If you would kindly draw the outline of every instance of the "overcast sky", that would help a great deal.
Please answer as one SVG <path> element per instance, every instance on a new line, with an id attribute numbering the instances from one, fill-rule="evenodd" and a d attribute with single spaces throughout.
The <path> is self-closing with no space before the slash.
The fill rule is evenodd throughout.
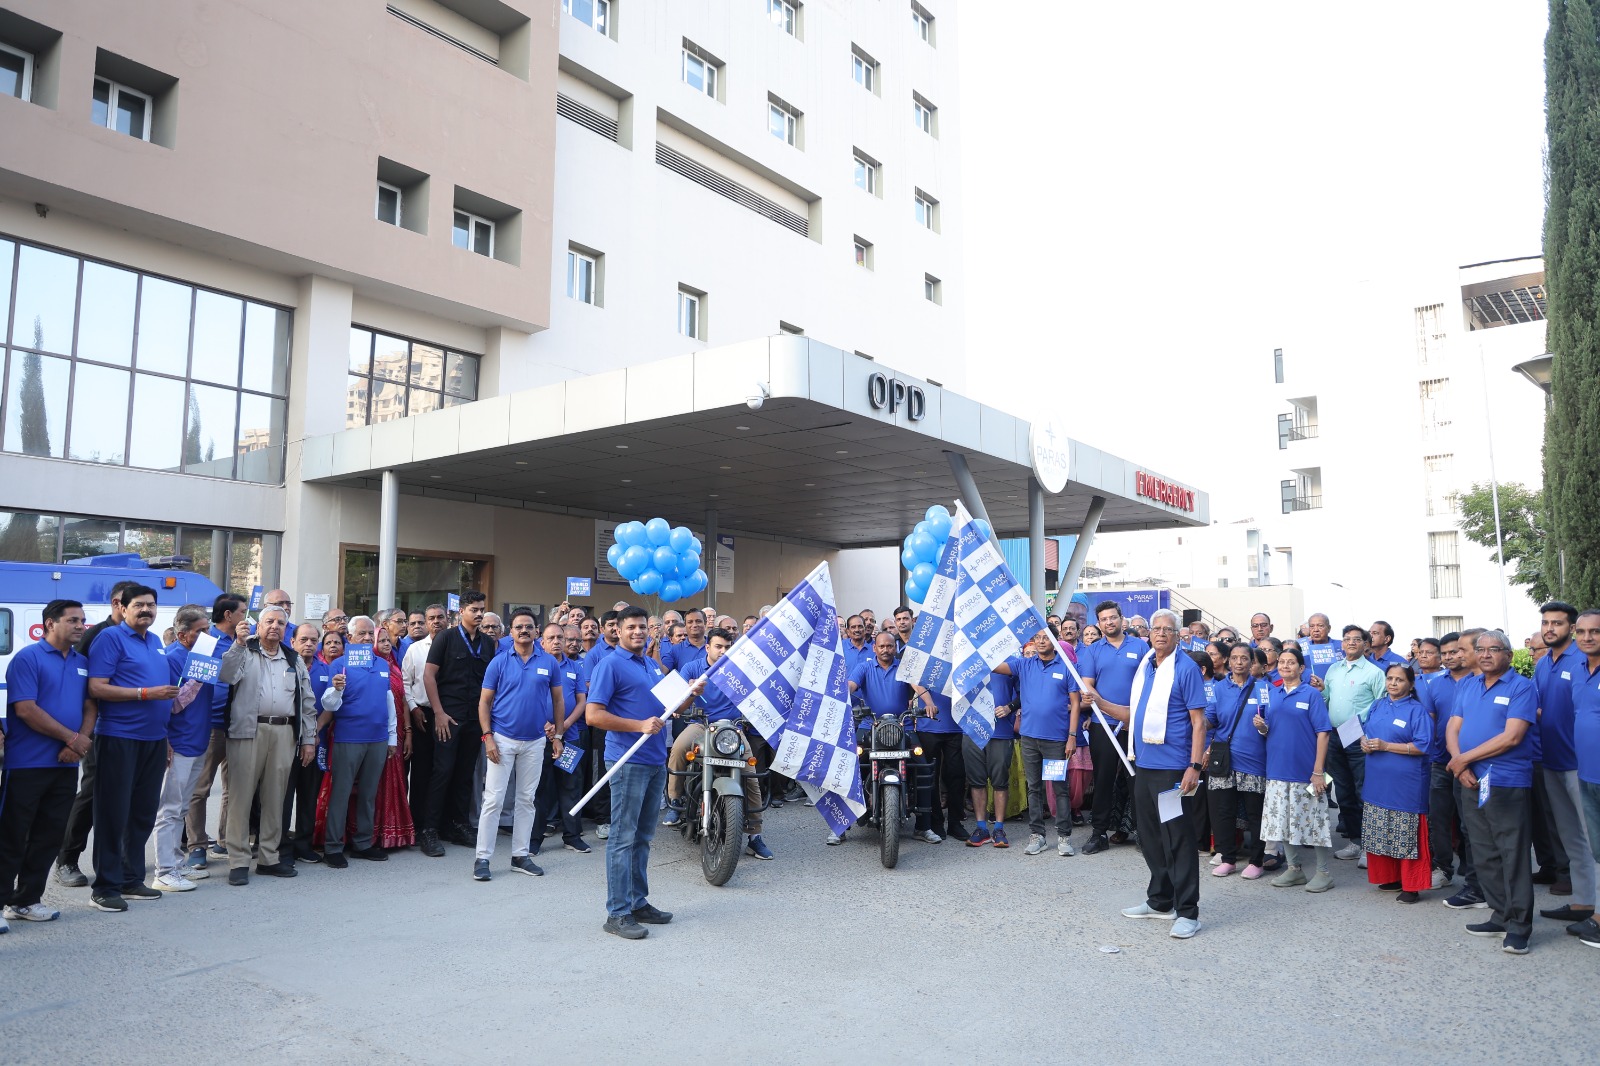
<path id="1" fill-rule="evenodd" d="M 962 0 L 960 33 L 969 395 L 1031 419 L 1065 403 L 1071 435 L 1212 490 L 1213 519 L 1238 518 L 1253 505 L 1218 483 L 1207 457 L 1237 448 L 1240 415 L 1269 424 L 1270 353 L 1289 322 L 1303 327 L 1326 309 L 1328 288 L 1363 280 L 1408 307 L 1416 291 L 1397 279 L 1469 263 L 1541 252 L 1544 0 L 1358 0 L 1335 6 L 1273 2 L 1096 4 L 1050 0 L 1020 7 Z M 1155 448 L 1140 436 L 1161 420 L 1186 446 Z M 1070 390 L 1053 399 L 1041 381 Z"/>

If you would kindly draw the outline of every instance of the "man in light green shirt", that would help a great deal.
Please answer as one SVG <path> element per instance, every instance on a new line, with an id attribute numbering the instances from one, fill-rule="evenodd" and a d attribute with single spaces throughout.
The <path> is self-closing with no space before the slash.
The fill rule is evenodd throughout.
<path id="1" fill-rule="evenodd" d="M 1347 625 L 1342 632 L 1343 660 L 1330 665 L 1320 685 L 1328 709 L 1330 722 L 1335 729 L 1354 716 L 1365 722 L 1372 703 L 1385 695 L 1384 672 L 1365 657 L 1371 643 L 1367 633 L 1359 625 Z M 1329 746 L 1326 769 L 1332 775 L 1339 809 L 1339 830 L 1350 842 L 1334 854 L 1341 859 L 1361 859 L 1365 865 L 1365 852 L 1361 846 L 1362 808 L 1361 794 L 1364 783 L 1364 759 L 1359 737 L 1346 746 L 1335 739 Z"/>

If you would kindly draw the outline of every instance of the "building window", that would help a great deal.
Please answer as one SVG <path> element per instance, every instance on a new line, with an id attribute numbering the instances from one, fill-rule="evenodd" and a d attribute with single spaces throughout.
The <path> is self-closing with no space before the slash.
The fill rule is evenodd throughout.
<path id="1" fill-rule="evenodd" d="M 0 237 L 0 283 L 11 307 L 3 407 L 3 449 L 13 453 L 273 484 L 282 484 L 291 312 L 262 303 Z"/>
<path id="2" fill-rule="evenodd" d="M 799 118 L 797 114 L 784 105 L 774 100 L 769 100 L 769 132 L 775 137 L 792 146 L 797 145 Z"/>
<path id="3" fill-rule="evenodd" d="M 73 560 L 127 552 L 148 559 L 179 556 L 189 559 L 186 570 L 207 575 L 221 588 L 246 589 L 259 585 L 270 587 L 277 582 L 281 539 L 278 534 L 253 531 L 153 524 L 109 518 L 62 514 L 44 514 L 0 511 L 0 543 L 7 559 L 41 563 L 65 563 Z"/>
<path id="4" fill-rule="evenodd" d="M 494 258 L 495 222 L 461 210 L 454 210 L 452 241 L 455 247 L 465 249 L 490 258 Z"/>
<path id="5" fill-rule="evenodd" d="M 1443 303 L 1415 308 L 1416 344 L 1419 365 L 1423 367 L 1436 366 L 1443 362 L 1445 337 L 1442 321 L 1443 313 Z"/>
<path id="6" fill-rule="evenodd" d="M 401 225 L 403 193 L 399 187 L 379 180 L 377 184 L 376 205 L 376 218 L 380 221 L 397 226 Z"/>
<path id="7" fill-rule="evenodd" d="M 34 56 L 30 53 L 0 42 L 0 95 L 8 95 L 24 101 L 32 100 L 32 87 Z"/>
<path id="8" fill-rule="evenodd" d="M 702 302 L 705 294 L 681 286 L 677 293 L 677 329 L 681 335 L 698 340 L 704 340 L 702 314 Z"/>
<path id="9" fill-rule="evenodd" d="M 476 398 L 480 357 L 358 326 L 351 326 L 347 386 L 346 423 L 347 429 L 392 420 L 471 402 Z"/>
<path id="10" fill-rule="evenodd" d="M 1274 349 L 1273 355 L 1274 367 L 1274 380 L 1276 384 L 1284 384 L 1284 370 L 1283 349 Z"/>
<path id="11" fill-rule="evenodd" d="M 1425 510 L 1426 516 L 1450 515 L 1456 513 L 1458 508 L 1453 469 L 1453 454 L 1442 454 L 1424 457 Z"/>
<path id="12" fill-rule="evenodd" d="M 867 90 L 876 94 L 879 90 L 879 63 L 860 49 L 852 44 L 851 71 L 853 80 Z"/>
<path id="13" fill-rule="evenodd" d="M 1458 554 L 1459 540 L 1457 531 L 1429 532 L 1428 537 L 1430 572 L 1430 599 L 1453 599 L 1462 596 Z"/>
<path id="14" fill-rule="evenodd" d="M 769 17 L 773 24 L 791 36 L 798 36 L 798 17 L 797 6 L 784 0 L 765 0 Z"/>
<path id="15" fill-rule="evenodd" d="M 1439 638 L 1451 633 L 1458 633 L 1463 627 L 1464 621 L 1463 616 L 1433 616 L 1433 635 Z"/>
<path id="16" fill-rule="evenodd" d="M 855 236 L 853 244 L 854 250 L 854 260 L 856 265 L 871 270 L 875 269 L 874 245 L 860 236 Z"/>
<path id="17" fill-rule="evenodd" d="M 95 125 L 129 135 L 149 142 L 154 108 L 151 96 L 138 90 L 97 76 L 94 80 L 92 119 Z"/>
<path id="18" fill-rule="evenodd" d="M 1287 514 L 1295 512 L 1322 508 L 1322 502 L 1315 483 L 1310 475 L 1301 473 L 1292 479 L 1284 480 L 1280 483 L 1282 504 L 1282 513 Z"/>
<path id="19" fill-rule="evenodd" d="M 1422 434 L 1425 439 L 1434 439 L 1440 436 L 1451 424 L 1448 399 L 1449 378 L 1438 378 L 1420 381 L 1419 386 L 1419 394 L 1421 406 L 1421 424 Z"/>
<path id="20" fill-rule="evenodd" d="M 878 165 L 876 161 L 857 153 L 853 158 L 853 164 L 854 168 L 853 181 L 856 187 L 871 194 L 878 195 Z"/>
<path id="21" fill-rule="evenodd" d="M 919 94 L 913 92 L 913 110 L 914 126 L 922 132 L 937 138 L 937 108 Z"/>
<path id="22" fill-rule="evenodd" d="M 343 548 L 342 555 L 342 574 L 337 604 L 351 616 L 374 615 L 379 608 L 394 605 L 413 612 L 423 610 L 429 604 L 444 603 L 461 589 L 492 589 L 493 562 L 488 559 L 452 557 L 442 552 L 399 552 L 396 558 L 394 599 L 390 602 L 379 601 L 377 583 L 379 556 L 375 547 Z"/>
<path id="23" fill-rule="evenodd" d="M 920 40 L 932 46 L 936 44 L 934 33 L 934 17 L 920 4 L 912 2 L 911 9 L 914 30 Z"/>
<path id="24" fill-rule="evenodd" d="M 919 189 L 914 191 L 914 216 L 918 224 L 931 231 L 937 231 L 937 213 L 938 201 Z"/>
<path id="25" fill-rule="evenodd" d="M 937 304 L 942 304 L 942 281 L 930 274 L 924 274 L 924 296 L 927 301 Z"/>
<path id="26" fill-rule="evenodd" d="M 684 82 L 692 88 L 713 99 L 719 99 L 720 63 L 714 60 L 686 40 L 682 52 L 682 64 L 681 75 Z"/>
<path id="27" fill-rule="evenodd" d="M 610 17 L 611 5 L 610 0 L 562 0 L 563 11 L 605 36 L 610 36 Z"/>
<path id="28" fill-rule="evenodd" d="M 567 255 L 567 296 L 582 303 L 600 306 L 599 266 L 600 256 L 596 253 L 582 251 L 570 246 Z"/>

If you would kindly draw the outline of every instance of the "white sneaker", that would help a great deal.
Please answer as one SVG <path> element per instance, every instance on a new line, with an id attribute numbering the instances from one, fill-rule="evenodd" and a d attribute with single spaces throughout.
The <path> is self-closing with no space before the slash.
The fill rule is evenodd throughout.
<path id="1" fill-rule="evenodd" d="M 1045 847 L 1045 838 L 1039 834 L 1030 834 L 1028 842 L 1024 850 L 1024 854 L 1029 856 L 1041 854 Z"/>
<path id="2" fill-rule="evenodd" d="M 942 842 L 943 837 L 929 828 L 914 834 L 917 838 L 927 843 L 934 844 Z"/>
<path id="3" fill-rule="evenodd" d="M 1057 850 L 1059 856 L 1064 857 L 1075 856 L 1076 850 L 1068 838 L 1059 838 Z"/>
<path id="4" fill-rule="evenodd" d="M 1215 867 L 1221 864 L 1222 859 L 1221 852 L 1211 855 L 1209 862 L 1209 866 Z"/>
<path id="5" fill-rule="evenodd" d="M 194 890 L 196 886 L 180 872 L 175 870 L 156 876 L 152 886 L 163 892 L 184 892 Z"/>
<path id="6" fill-rule="evenodd" d="M 1442 889 L 1452 884 L 1453 879 L 1445 874 L 1442 870 L 1435 869 L 1432 873 L 1431 889 L 1436 890 Z"/>
<path id="7" fill-rule="evenodd" d="M 829 846 L 836 846 L 842 843 L 844 838 L 842 834 L 830 832 L 825 842 Z"/>
<path id="8" fill-rule="evenodd" d="M 211 875 L 209 870 L 205 868 L 197 867 L 184 863 L 175 868 L 177 872 L 190 881 L 196 881 L 209 878 Z"/>
<path id="9" fill-rule="evenodd" d="M 598 826 L 596 833 L 598 839 L 605 840 L 609 838 L 610 830 L 610 823 L 604 823 Z"/>
<path id="10" fill-rule="evenodd" d="M 4 919 L 40 922 L 49 922 L 59 918 L 59 911 L 46 907 L 41 902 L 24 907 L 6 906 L 4 910 Z"/>
<path id="11" fill-rule="evenodd" d="M 1364 854 L 1360 846 L 1354 843 L 1350 843 L 1335 852 L 1335 858 L 1342 860 L 1353 860 Z"/>
<path id="12" fill-rule="evenodd" d="M 1363 852 L 1358 861 L 1358 868 L 1363 869 L 1367 869 L 1368 867 L 1367 853 Z"/>

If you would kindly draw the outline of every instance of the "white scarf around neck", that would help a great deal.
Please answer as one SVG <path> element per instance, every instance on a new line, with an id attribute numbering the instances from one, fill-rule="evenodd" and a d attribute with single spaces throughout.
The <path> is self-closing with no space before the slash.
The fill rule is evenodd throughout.
<path id="1" fill-rule="evenodd" d="M 1140 737 L 1145 744 L 1165 745 L 1168 718 L 1167 710 L 1175 677 L 1175 660 L 1180 651 L 1174 648 L 1174 652 L 1156 666 L 1143 720 L 1140 726 Z M 1156 655 L 1152 648 L 1141 660 L 1135 675 L 1131 694 L 1130 711 L 1136 715 L 1147 680 L 1146 665 Z M 1134 755 L 1134 730 L 1130 728 L 1127 734 L 1127 751 L 1130 758 Z"/>

